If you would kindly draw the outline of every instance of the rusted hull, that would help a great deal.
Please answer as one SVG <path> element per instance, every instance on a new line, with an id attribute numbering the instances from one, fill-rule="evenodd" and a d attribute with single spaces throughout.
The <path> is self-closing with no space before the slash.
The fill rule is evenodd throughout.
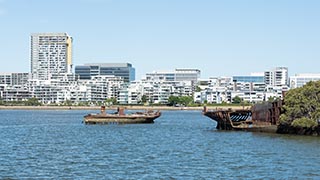
<path id="1" fill-rule="evenodd" d="M 226 110 L 217 109 L 209 112 L 205 106 L 203 110 L 203 114 L 208 117 L 217 122 L 217 129 L 224 130 L 241 130 L 259 132 L 269 132 L 276 133 L 278 130 L 280 116 L 283 112 L 282 108 L 284 104 L 284 100 L 277 100 L 279 101 L 260 103 L 262 104 L 257 104 L 251 107 L 251 109 L 235 110 L 230 109 Z"/>
<path id="2" fill-rule="evenodd" d="M 238 130 L 252 132 L 257 132 L 272 133 L 276 133 L 277 131 L 277 126 L 275 125 L 269 125 L 271 126 L 260 127 L 256 127 L 240 128 L 234 128 L 234 130 Z"/>
<path id="3" fill-rule="evenodd" d="M 217 122 L 217 124 L 216 128 L 220 130 L 234 130 L 234 126 L 239 124 L 239 123 L 250 119 L 252 114 L 250 110 L 239 110 L 235 111 L 229 110 L 219 110 L 215 111 L 209 111 L 202 113 L 206 116 Z"/>
<path id="4" fill-rule="evenodd" d="M 213 120 L 217 122 L 217 124 L 216 128 L 220 130 L 237 130 L 255 132 L 261 132 L 276 133 L 277 129 L 277 125 L 271 123 L 271 122 L 252 120 L 252 114 L 254 113 L 250 110 L 218 110 L 214 111 L 204 111 L 203 114 Z"/>
<path id="5" fill-rule="evenodd" d="M 276 133 L 277 131 L 277 125 L 268 124 L 264 124 L 254 123 L 253 124 L 243 125 L 235 126 L 233 127 L 235 131 L 236 130 L 246 131 L 253 132 L 259 132 L 272 133 Z"/>
<path id="6" fill-rule="evenodd" d="M 121 116 L 117 116 L 105 115 L 107 116 L 99 115 L 88 115 L 84 117 L 84 123 L 87 124 L 128 124 L 147 123 L 154 123 L 154 120 L 159 117 L 160 117 L 161 114 L 156 114 L 158 115 L 140 116 L 133 116 L 127 115 Z"/>
<path id="7" fill-rule="evenodd" d="M 208 117 L 217 122 L 217 124 L 216 128 L 220 130 L 231 130 L 233 129 L 231 124 L 229 120 L 228 121 L 228 116 L 227 112 L 222 111 L 218 112 L 214 112 L 210 111 L 208 112 L 204 112 L 204 115 Z"/>

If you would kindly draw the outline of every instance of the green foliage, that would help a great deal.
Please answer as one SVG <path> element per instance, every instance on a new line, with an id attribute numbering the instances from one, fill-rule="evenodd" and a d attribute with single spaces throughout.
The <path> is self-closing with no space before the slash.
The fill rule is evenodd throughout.
<path id="1" fill-rule="evenodd" d="M 244 100 L 238 96 L 235 96 L 232 100 L 233 103 L 235 104 L 239 104 Z"/>
<path id="2" fill-rule="evenodd" d="M 299 118 L 294 120 L 291 124 L 292 126 L 297 127 L 304 127 L 308 128 L 312 127 L 317 126 L 317 122 L 311 119 L 303 117 L 304 118 Z"/>
<path id="3" fill-rule="evenodd" d="M 254 104 L 249 102 L 250 101 L 243 101 L 239 104 L 242 106 L 252 106 Z"/>
<path id="4" fill-rule="evenodd" d="M 270 96 L 267 101 L 269 102 L 273 102 L 279 100 L 279 97 L 271 96 Z"/>
<path id="5" fill-rule="evenodd" d="M 147 97 L 148 96 L 144 95 L 141 97 L 141 101 L 143 104 L 147 102 Z"/>
<path id="6" fill-rule="evenodd" d="M 168 105 L 170 106 L 174 106 L 180 103 L 180 100 L 178 96 L 170 96 L 168 99 Z"/>
<path id="7" fill-rule="evenodd" d="M 106 99 L 106 101 L 105 101 L 107 105 L 116 105 L 117 103 L 117 99 L 114 97 Z"/>
<path id="8" fill-rule="evenodd" d="M 89 104 L 89 102 L 80 102 L 79 101 L 78 106 L 88 106 Z"/>
<path id="9" fill-rule="evenodd" d="M 311 122 L 317 122 L 318 119 L 320 119 L 320 81 L 314 81 L 308 83 L 304 86 L 300 88 L 293 89 L 288 91 L 284 99 L 285 104 L 283 108 L 285 112 L 280 118 L 280 123 L 303 127 L 309 127 L 315 124 Z"/>
<path id="10" fill-rule="evenodd" d="M 168 100 L 168 105 L 173 106 L 180 104 L 181 105 L 186 106 L 191 105 L 192 102 L 193 104 L 193 98 L 190 96 L 170 96 Z"/>
<path id="11" fill-rule="evenodd" d="M 24 104 L 27 106 L 40 106 L 41 104 L 38 100 L 37 98 L 30 98 L 26 101 L 25 102 Z"/>
<path id="12" fill-rule="evenodd" d="M 284 124 L 289 125 L 293 122 L 292 121 L 291 122 L 286 114 L 282 114 L 281 113 L 280 117 L 279 121 L 280 119 L 280 124 Z"/>
<path id="13" fill-rule="evenodd" d="M 190 96 L 181 96 L 180 98 L 179 96 L 180 102 L 181 104 L 185 106 L 187 106 L 193 102 L 193 98 Z"/>
<path id="14" fill-rule="evenodd" d="M 68 106 L 72 106 L 72 101 L 67 99 L 67 100 L 64 101 L 63 105 Z"/>
<path id="15" fill-rule="evenodd" d="M 195 87 L 195 92 L 201 92 L 201 88 L 198 86 Z"/>
<path id="16" fill-rule="evenodd" d="M 225 106 L 229 104 L 225 101 L 223 101 L 222 100 L 221 105 Z"/>
<path id="17" fill-rule="evenodd" d="M 27 101 L 5 101 L 4 100 L 3 105 L 10 106 L 21 106 L 25 105 L 25 102 Z"/>

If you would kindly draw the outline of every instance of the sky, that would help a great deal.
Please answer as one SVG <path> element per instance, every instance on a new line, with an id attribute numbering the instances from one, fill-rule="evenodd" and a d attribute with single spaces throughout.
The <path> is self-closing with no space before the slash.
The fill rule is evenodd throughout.
<path id="1" fill-rule="evenodd" d="M 73 37 L 73 62 L 74 66 L 86 63 L 131 63 L 136 69 L 136 79 L 139 79 L 148 72 L 157 71 L 172 71 L 176 68 L 196 68 L 201 70 L 201 78 L 238 75 L 248 75 L 252 72 L 261 72 L 281 66 L 289 67 L 289 75 L 300 73 L 320 73 L 320 0 L 314 0 L 156 0 L 56 0 L 52 1 L 38 0 L 0 0 L 0 72 L 30 72 L 30 33 L 47 32 L 66 32 Z"/>

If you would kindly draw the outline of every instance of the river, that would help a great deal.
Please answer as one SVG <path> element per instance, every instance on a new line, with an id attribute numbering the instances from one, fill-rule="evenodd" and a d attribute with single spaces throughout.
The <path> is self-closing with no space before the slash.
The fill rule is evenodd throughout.
<path id="1" fill-rule="evenodd" d="M 155 124 L 102 125 L 86 125 L 82 123 L 83 115 L 93 111 L 67 110 L 62 111 L 48 110 L 0 110 L 0 179 L 135 179 L 268 179 L 320 179 L 319 163 L 320 159 L 320 137 L 284 135 L 260 133 L 225 131 L 219 131 L 215 129 L 216 123 L 210 119 L 202 115 L 200 111 L 162 111 L 162 116 L 155 120 Z"/>

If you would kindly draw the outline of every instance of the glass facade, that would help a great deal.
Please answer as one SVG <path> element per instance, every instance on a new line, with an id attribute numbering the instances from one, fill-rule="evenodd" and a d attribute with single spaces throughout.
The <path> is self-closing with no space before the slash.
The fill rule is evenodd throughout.
<path id="1" fill-rule="evenodd" d="M 81 79 L 86 80 L 91 79 L 91 77 L 99 75 L 113 75 L 116 77 L 120 77 L 124 79 L 124 81 L 128 82 L 136 80 L 135 79 L 135 68 L 133 68 L 131 64 L 127 63 L 123 64 L 95 64 L 89 65 L 91 64 L 86 65 L 76 66 L 75 69 L 75 73 L 79 75 Z"/>
<path id="2" fill-rule="evenodd" d="M 233 81 L 241 82 L 245 82 L 260 83 L 264 83 L 264 76 L 233 76 Z"/>

